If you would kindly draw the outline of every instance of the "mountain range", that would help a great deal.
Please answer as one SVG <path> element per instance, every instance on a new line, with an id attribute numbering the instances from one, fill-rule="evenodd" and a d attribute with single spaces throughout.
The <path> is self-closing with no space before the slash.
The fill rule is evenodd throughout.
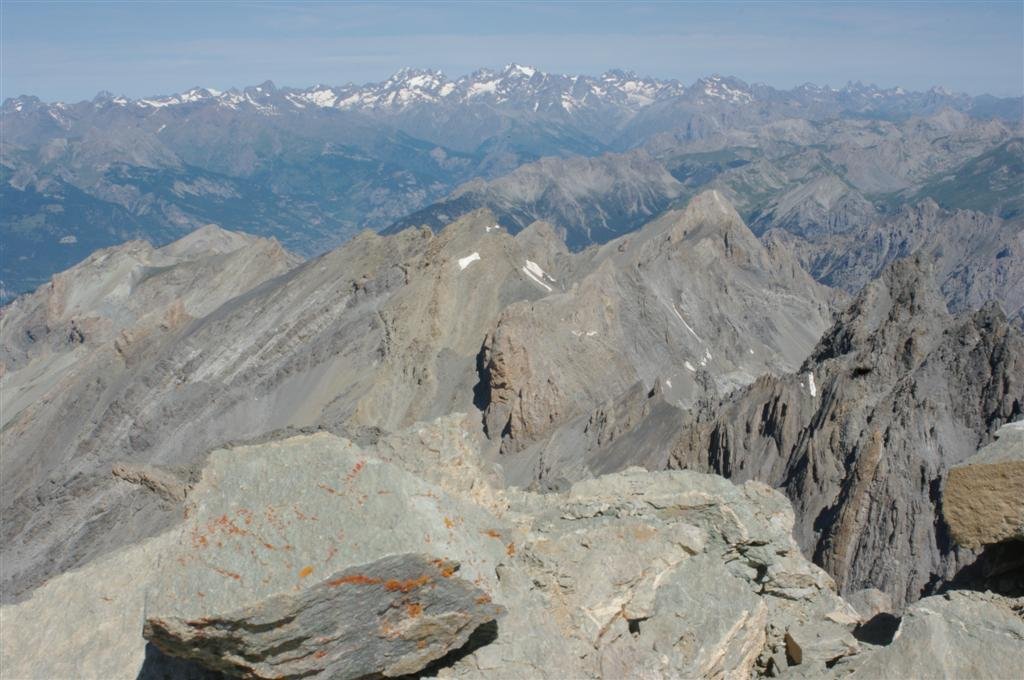
<path id="1" fill-rule="evenodd" d="M 786 91 L 714 75 L 687 86 L 614 70 L 598 77 L 556 75 L 513 64 L 500 71 L 481 70 L 453 81 L 436 72 L 405 69 L 380 84 L 277 88 L 272 83 L 222 92 L 197 87 L 183 93 L 134 100 L 105 93 L 82 103 L 45 103 L 28 95 L 4 101 L 0 126 L 5 141 L 0 163 L 4 242 L 0 276 L 5 300 L 34 288 L 97 249 L 140 237 L 161 246 L 209 222 L 276 238 L 303 257 L 325 252 L 364 228 L 383 229 L 442 199 L 472 198 L 474 182 L 501 179 L 524 164 L 548 157 L 593 157 L 645 146 L 686 184 L 699 188 L 709 169 L 697 170 L 666 146 L 694 150 L 710 137 L 719 152 L 752 142 L 750 129 L 798 128 L 801 120 L 818 132 L 797 134 L 796 144 L 814 146 L 813 137 L 841 140 L 825 122 L 850 118 L 881 139 L 894 133 L 892 123 L 924 116 L 944 116 L 960 127 L 964 120 L 993 120 L 985 144 L 949 148 L 948 161 L 963 164 L 977 187 L 1008 163 L 1010 175 L 1003 177 L 1001 211 L 1014 209 L 1012 185 L 1019 173 L 1019 146 L 1000 150 L 999 144 L 1020 133 L 1020 100 L 956 95 L 937 88 L 923 94 L 851 83 L 841 89 L 808 85 Z M 625 190 L 620 206 L 609 206 L 593 234 L 574 234 L 576 224 L 553 212 L 532 215 L 571 231 L 571 248 L 615 238 L 667 205 L 661 194 L 675 195 L 662 177 L 651 176 L 656 185 Z M 932 183 L 918 186 L 921 195 L 987 212 L 994 199 L 947 179 L 934 162 L 917 170 L 933 169 Z M 882 193 L 908 189 L 902 177 L 876 176 L 868 191 Z M 913 155 L 925 143 L 933 156 L 942 152 L 935 139 L 912 135 L 900 143 Z"/>

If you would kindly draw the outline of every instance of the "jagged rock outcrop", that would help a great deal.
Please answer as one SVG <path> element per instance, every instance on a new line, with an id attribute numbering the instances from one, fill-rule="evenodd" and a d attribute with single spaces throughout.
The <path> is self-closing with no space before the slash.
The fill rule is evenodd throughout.
<path id="1" fill-rule="evenodd" d="M 984 546 L 1009 541 L 1024 541 L 1024 421 L 1004 425 L 995 433 L 996 441 L 984 447 L 975 455 L 950 469 L 943 492 L 942 510 L 953 539 L 962 546 L 976 550 Z"/>
<path id="2" fill-rule="evenodd" d="M 866 287 L 821 340 L 798 373 L 782 377 L 767 376 L 703 412 L 685 427 L 673 455 L 672 465 L 716 471 L 736 480 L 759 479 L 785 490 L 797 512 L 796 536 L 804 550 L 836 577 L 843 593 L 874 586 L 891 595 L 897 607 L 914 600 L 951 578 L 975 556 L 954 546 L 941 517 L 941 488 L 948 468 L 970 457 L 1003 423 L 1020 418 L 1024 408 L 1024 339 L 994 304 L 958 318 L 950 317 L 922 258 L 896 262 L 876 281 Z"/>
<path id="3" fill-rule="evenodd" d="M 638 382 L 650 389 L 657 383 L 667 402 L 686 409 L 703 396 L 725 393 L 765 372 L 783 372 L 796 368 L 830 321 L 827 292 L 811 280 L 785 251 L 765 249 L 717 192 L 707 192 L 693 199 L 684 211 L 670 211 L 638 232 L 582 254 L 577 281 L 566 292 L 510 306 L 504 311 L 483 346 L 484 373 L 487 389 L 485 420 L 490 437 L 502 439 L 502 451 L 512 454 L 549 437 L 557 427 L 624 394 Z"/>
<path id="4" fill-rule="evenodd" d="M 149 616 L 142 635 L 167 655 L 197 661 L 201 666 L 233 676 L 267 678 L 320 676 L 340 680 L 361 678 L 378 673 L 388 678 L 413 673 L 463 645 L 477 628 L 504 613 L 483 591 L 453 574 L 459 565 L 423 555 L 390 555 L 374 562 L 340 571 L 295 595 L 287 593 L 276 595 L 243 609 L 190 620 L 174 617 Z"/>
<path id="5" fill-rule="evenodd" d="M 822 282 L 854 293 L 878 276 L 890 262 L 916 254 L 932 263 L 935 281 L 953 312 L 977 310 L 989 301 L 997 301 L 1011 319 L 1024 329 L 1024 221 L 1018 216 L 1009 218 L 974 210 L 947 210 L 929 198 L 887 214 L 858 214 L 852 217 L 838 208 L 820 223 L 845 220 L 851 223 L 847 228 L 803 232 L 784 222 L 775 225 L 765 238 L 779 239 L 796 253 L 804 267 Z"/>

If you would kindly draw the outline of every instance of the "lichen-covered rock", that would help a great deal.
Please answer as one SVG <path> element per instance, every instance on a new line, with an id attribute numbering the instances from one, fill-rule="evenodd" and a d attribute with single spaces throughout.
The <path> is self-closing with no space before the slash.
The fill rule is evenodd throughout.
<path id="1" fill-rule="evenodd" d="M 11 678 L 134 678 L 159 667 L 160 661 L 147 656 L 142 632 L 145 620 L 186 621 L 227 615 L 279 596 L 296 598 L 331 575 L 393 555 L 414 552 L 460 563 L 458 575 L 486 593 L 495 590 L 497 563 L 506 558 L 506 543 L 489 538 L 487 532 L 508 533 L 507 524 L 480 505 L 454 496 L 344 439 L 324 433 L 211 452 L 200 480 L 189 490 L 184 519 L 172 530 L 63 575 L 35 590 L 27 601 L 2 608 L 0 663 Z M 418 445 L 415 431 L 394 440 L 388 455 L 408 459 L 413 455 L 400 449 Z M 363 609 L 349 610 L 348 617 L 377 620 L 380 601 L 368 598 Z M 43 653 L 38 640 L 55 640 Z M 457 418 L 438 426 L 457 428 Z M 453 459 L 459 449 L 449 448 Z"/>
<path id="2" fill-rule="evenodd" d="M 412 673 L 456 647 L 504 608 L 496 633 L 481 634 L 436 672 L 453 677 L 620 677 L 634 671 L 651 675 L 744 677 L 763 670 L 785 645 L 784 635 L 807 639 L 804 631 L 816 629 L 840 644 L 808 645 L 804 665 L 821 664 L 857 649 L 847 638 L 859 619 L 835 593 L 833 580 L 801 555 L 791 535 L 793 512 L 783 496 L 758 482 L 737 486 L 720 477 L 685 471 L 652 473 L 637 468 L 579 483 L 563 493 L 545 495 L 495 487 L 464 416 L 452 416 L 382 437 L 369 448 L 324 432 L 215 451 L 185 499 L 184 516 L 175 529 L 50 581 L 21 604 L 4 608 L 1 636 L 4 671 L 16 677 L 153 678 L 169 673 L 201 678 L 202 667 L 257 677 L 311 673 L 325 677 Z M 459 562 L 457 573 L 435 566 Z M 40 654 L 38 639 L 55 640 Z"/>
<path id="3" fill-rule="evenodd" d="M 297 594 L 281 593 L 239 610 L 188 620 L 177 617 L 148 617 L 143 635 L 167 655 L 194 660 L 209 669 L 247 678 L 294 678 L 315 676 L 342 680 L 380 673 L 388 678 L 415 672 L 449 652 L 462 646 L 476 628 L 499 617 L 504 611 L 486 593 L 454 574 L 458 565 L 423 555 L 394 555 L 338 572 Z"/>
<path id="4" fill-rule="evenodd" d="M 1024 420 L 1001 427 L 996 434 L 997 440 L 982 449 L 974 456 L 950 469 L 943 494 L 943 513 L 954 539 L 960 545 L 973 549 L 1006 541 L 1024 540 Z"/>

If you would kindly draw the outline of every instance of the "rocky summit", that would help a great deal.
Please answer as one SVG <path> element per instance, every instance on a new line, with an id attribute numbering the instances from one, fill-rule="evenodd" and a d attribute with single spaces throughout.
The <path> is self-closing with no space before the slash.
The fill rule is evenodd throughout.
<path id="1" fill-rule="evenodd" d="M 1024 336 L 993 295 L 950 311 L 947 266 L 927 251 L 887 263 L 852 295 L 814 280 L 800 241 L 753 232 L 725 186 L 688 195 L 681 183 L 663 175 L 661 198 L 620 184 L 638 226 L 587 247 L 568 244 L 567 230 L 516 207 L 516 182 L 544 182 L 525 171 L 514 182 L 480 186 L 461 214 L 381 235 L 369 230 L 319 257 L 303 261 L 272 240 L 207 226 L 159 248 L 138 240 L 100 251 L 4 308 L 0 322 L 3 548 L 0 668 L 10 678 L 751 678 L 1009 677 L 1024 661 L 1020 485 L 1024 412 Z M 576 161 L 593 174 L 578 186 L 576 209 L 594 205 L 610 170 L 600 162 Z M 653 172 L 649 155 L 635 154 L 637 173 Z"/>
<path id="2" fill-rule="evenodd" d="M 969 634 L 941 637 L 950 661 L 928 660 L 939 676 L 974 667 L 961 660 L 992 644 L 1005 653 L 999 663 L 1022 660 L 1020 602 L 996 595 L 929 597 L 908 611 L 893 642 L 880 639 L 867 618 L 838 596 L 834 580 L 804 557 L 792 536 L 794 514 L 785 496 L 756 481 L 737 486 L 722 477 L 686 471 L 650 472 L 635 468 L 578 483 L 561 493 L 539 494 L 494 486 L 495 472 L 481 457 L 482 438 L 467 435 L 465 417 L 456 415 L 411 427 L 366 447 L 325 432 L 214 451 L 179 506 L 179 520 L 168 531 L 52 579 L 19 604 L 3 607 L 3 666 L 12 677 L 250 677 L 391 677 L 419 673 L 448 677 L 735 677 L 783 674 L 877 677 L 877 669 L 911 661 L 892 646 L 939 644 L 935 635 L 971 624 Z M 40 636 L 54 640 L 45 658 L 35 654 Z"/>

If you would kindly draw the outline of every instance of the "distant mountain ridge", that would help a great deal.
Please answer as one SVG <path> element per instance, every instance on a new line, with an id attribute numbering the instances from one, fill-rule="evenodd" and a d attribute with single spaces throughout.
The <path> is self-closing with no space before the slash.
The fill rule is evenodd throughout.
<path id="1" fill-rule="evenodd" d="M 770 142 L 777 171 L 794 174 L 775 159 L 792 143 L 812 147 L 833 121 L 885 128 L 875 136 L 886 150 L 892 126 L 943 116 L 952 127 L 993 127 L 974 154 L 961 144 L 948 150 L 936 136 L 913 136 L 913 144 L 935 145 L 930 150 L 910 149 L 915 157 L 956 159 L 972 177 L 968 186 L 940 175 L 919 190 L 944 206 L 943 197 L 955 195 L 978 211 L 995 191 L 1009 210 L 1020 204 L 1013 190 L 1019 147 L 993 148 L 1021 125 L 1021 99 L 971 97 L 936 88 L 922 93 L 852 83 L 840 89 L 810 85 L 784 90 L 721 76 L 702 78 L 690 85 L 614 70 L 597 77 L 548 74 L 531 67 L 511 64 L 500 70 L 483 69 L 453 80 L 436 71 L 405 69 L 381 83 L 280 89 L 271 83 L 225 91 L 196 88 L 178 94 L 131 99 L 106 93 L 80 103 L 47 103 L 28 95 L 4 101 L 0 123 L 4 144 L 0 161 L 0 234 L 0 302 L 34 289 L 96 250 L 139 237 L 163 245 L 209 223 L 278 239 L 289 250 L 305 257 L 322 253 L 365 229 L 380 230 L 394 224 L 435 223 L 421 212 L 470 182 L 508 177 L 524 165 L 545 158 L 585 157 L 580 161 L 644 148 L 687 188 L 684 199 L 707 184 L 707 167 L 691 168 L 694 152 Z M 538 191 L 532 206 L 508 211 L 511 228 L 544 218 L 565 229 L 573 248 L 604 241 L 631 230 L 680 201 L 680 188 L 649 162 L 620 173 L 601 159 L 572 191 Z M 627 180 L 617 192 L 620 205 L 592 214 L 582 203 L 592 183 L 600 191 L 602 176 Z M 479 207 L 480 192 L 467 192 L 455 206 Z M 681 168 L 664 149 L 667 144 L 689 154 Z M 779 128 L 761 140 L 749 131 L 775 124 Z M 875 191 L 900 189 L 885 178 Z M 570 200 L 551 213 L 547 206 L 566 197 Z M 819 125 L 819 134 L 800 130 Z"/>
<path id="2" fill-rule="evenodd" d="M 426 104 L 464 104 L 477 102 L 514 108 L 526 106 L 533 113 L 554 112 L 567 114 L 601 106 L 614 106 L 633 112 L 657 102 L 681 96 L 692 102 L 746 105 L 785 99 L 821 107 L 835 106 L 843 110 L 899 116 L 947 107 L 968 112 L 977 109 L 989 117 L 999 107 L 1020 103 L 1021 99 L 954 93 L 938 85 L 923 92 L 851 82 L 840 88 L 807 83 L 787 90 L 760 83 L 749 84 L 737 78 L 716 74 L 700 78 L 688 87 L 675 79 L 658 79 L 615 68 L 597 76 L 546 73 L 534 67 L 512 63 L 499 70 L 484 68 L 451 80 L 440 70 L 403 68 L 384 81 L 360 84 L 348 83 L 335 86 L 320 84 L 305 88 L 277 87 L 270 80 L 257 85 L 223 91 L 197 86 L 180 93 L 134 99 L 101 91 L 89 104 L 98 107 L 110 105 L 152 110 L 168 107 L 209 104 L 235 109 L 249 108 L 271 116 L 286 110 L 312 108 L 369 111 L 393 113 Z M 38 98 L 25 95 L 3 101 L 4 113 L 16 113 L 41 107 L 68 108 L 85 104 L 45 103 Z"/>

